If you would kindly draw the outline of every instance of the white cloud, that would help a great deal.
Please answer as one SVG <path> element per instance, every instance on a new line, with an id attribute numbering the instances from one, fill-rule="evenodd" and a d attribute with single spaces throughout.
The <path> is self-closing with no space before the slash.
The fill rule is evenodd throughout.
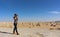
<path id="1" fill-rule="evenodd" d="M 60 12 L 56 11 L 52 11 L 48 13 L 56 14 L 60 14 Z"/>

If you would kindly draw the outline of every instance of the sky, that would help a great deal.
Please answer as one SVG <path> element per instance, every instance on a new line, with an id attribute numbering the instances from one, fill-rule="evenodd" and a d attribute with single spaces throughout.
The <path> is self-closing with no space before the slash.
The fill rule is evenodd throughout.
<path id="1" fill-rule="evenodd" d="M 14 13 L 18 14 L 19 22 L 21 21 L 21 22 L 25 21 L 26 22 L 30 21 L 33 22 L 31 21 L 35 22 L 38 21 L 36 22 L 43 21 L 60 21 L 60 0 L 0 0 L 0 21 L 3 22 L 9 22 L 13 21 L 13 19 Z"/>

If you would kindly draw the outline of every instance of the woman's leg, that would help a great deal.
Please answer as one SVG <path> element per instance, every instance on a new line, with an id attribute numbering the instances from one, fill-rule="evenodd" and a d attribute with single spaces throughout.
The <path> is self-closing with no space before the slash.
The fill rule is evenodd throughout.
<path id="1" fill-rule="evenodd" d="M 15 22 L 14 25 L 13 34 L 15 34 Z"/>

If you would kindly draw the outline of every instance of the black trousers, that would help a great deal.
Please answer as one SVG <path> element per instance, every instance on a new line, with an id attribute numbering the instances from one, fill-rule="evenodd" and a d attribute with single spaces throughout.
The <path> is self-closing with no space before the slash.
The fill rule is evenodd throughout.
<path id="1" fill-rule="evenodd" d="M 16 30 L 16 33 L 18 33 L 17 28 L 17 23 L 14 23 L 14 27 L 13 32 L 14 34 Z"/>

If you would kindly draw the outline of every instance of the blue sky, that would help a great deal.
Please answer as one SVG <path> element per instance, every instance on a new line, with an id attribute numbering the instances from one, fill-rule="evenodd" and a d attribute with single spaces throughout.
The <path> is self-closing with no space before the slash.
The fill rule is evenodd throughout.
<path id="1" fill-rule="evenodd" d="M 59 21 L 60 19 L 60 0 L 0 0 L 0 21 L 4 21 L 2 22 L 6 21 L 4 22 L 8 21 L 11 22 L 9 21 L 13 21 L 14 12 L 15 13 L 17 13 L 19 18 L 19 21 Z"/>

